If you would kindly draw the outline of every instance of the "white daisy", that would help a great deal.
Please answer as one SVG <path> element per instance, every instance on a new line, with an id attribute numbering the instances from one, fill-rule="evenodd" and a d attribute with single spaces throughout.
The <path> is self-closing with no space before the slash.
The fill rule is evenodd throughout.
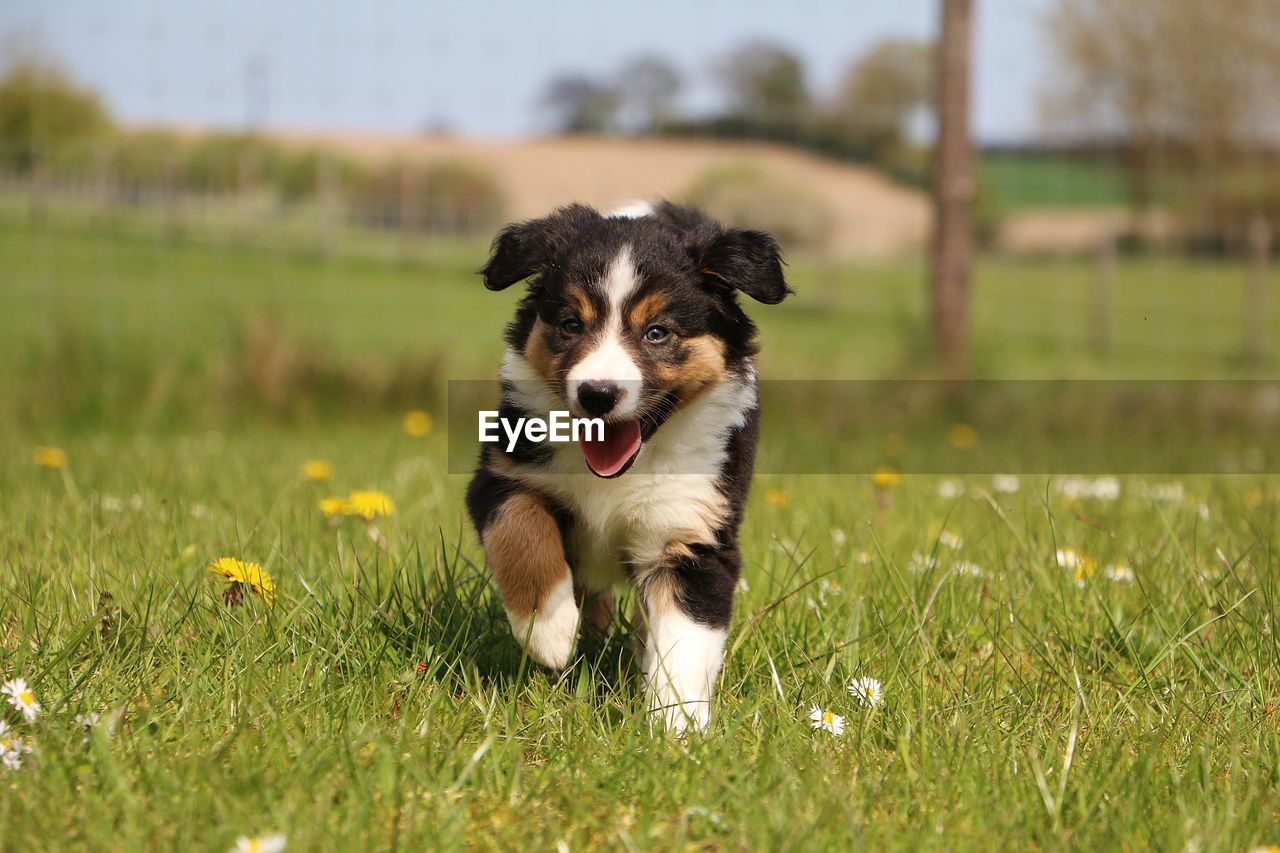
<path id="1" fill-rule="evenodd" d="M 883 702 L 883 692 L 881 682 L 874 678 L 865 676 L 856 679 L 848 685 L 848 691 L 858 702 L 862 706 L 868 708 L 875 708 Z"/>
<path id="2" fill-rule="evenodd" d="M 1117 582 L 1126 583 L 1132 582 L 1135 578 L 1133 570 L 1127 566 L 1121 565 L 1113 565 L 1107 567 L 1104 571 L 1104 575 L 1110 580 Z"/>
<path id="3" fill-rule="evenodd" d="M 998 493 L 1010 494 L 1017 493 L 1020 488 L 1020 480 L 1016 475 L 1004 474 L 998 474 L 993 476 L 992 483 L 992 489 Z"/>
<path id="4" fill-rule="evenodd" d="M 75 724 L 87 732 L 96 727 L 100 721 L 100 714 L 96 712 L 78 714 L 75 718 Z"/>
<path id="5" fill-rule="evenodd" d="M 286 835 L 279 833 L 269 834 L 269 835 L 250 837 L 241 836 L 237 838 L 234 853 L 281 853 L 286 847 Z"/>
<path id="6" fill-rule="evenodd" d="M 843 734 L 845 722 L 843 717 L 830 711 L 824 711 L 817 705 L 812 705 L 810 711 L 809 718 L 812 723 L 812 728 L 825 730 L 838 737 Z"/>
<path id="7" fill-rule="evenodd" d="M 1091 491 L 1091 496 L 1100 500 L 1113 501 L 1118 499 L 1120 495 L 1120 483 L 1118 479 L 1114 477 L 1104 477 L 1093 480 Z"/>
<path id="8" fill-rule="evenodd" d="M 916 574 L 923 574 L 936 568 L 937 562 L 936 558 L 932 555 L 927 555 L 917 551 L 912 553 L 908 566 L 908 570 Z"/>
<path id="9" fill-rule="evenodd" d="M 965 493 L 965 484 L 960 481 L 952 479 L 944 479 L 939 482 L 937 489 L 939 497 L 943 499 L 948 500 L 960 497 Z"/>
<path id="10" fill-rule="evenodd" d="M 0 719 L 0 764 L 10 770 L 17 770 L 21 768 L 23 756 L 32 752 L 32 747 L 19 738 L 11 735 L 8 724 Z"/>
<path id="11" fill-rule="evenodd" d="M 951 549 L 957 550 L 963 546 L 963 539 L 959 536 L 949 531 L 943 530 L 939 535 L 938 540 L 940 544 Z"/>
<path id="12" fill-rule="evenodd" d="M 1120 481 L 1114 477 L 1103 477 L 1092 480 L 1086 478 L 1072 477 L 1060 481 L 1057 486 L 1057 490 L 1061 495 L 1069 500 L 1076 500 L 1088 498 L 1106 501 L 1114 501 L 1120 497 Z"/>
<path id="13" fill-rule="evenodd" d="M 24 679 L 16 678 L 7 682 L 0 688 L 0 692 L 9 697 L 11 705 L 23 714 L 24 719 L 28 722 L 33 721 L 41 710 L 41 706 Z"/>
<path id="14" fill-rule="evenodd" d="M 1088 481 L 1082 478 L 1071 477 L 1063 479 L 1057 483 L 1056 489 L 1061 495 L 1069 500 L 1077 500 L 1087 496 L 1090 490 L 1090 485 Z"/>
<path id="15" fill-rule="evenodd" d="M 1084 564 L 1084 557 L 1074 549 L 1070 548 L 1056 550 L 1055 558 L 1058 566 L 1062 568 L 1072 569 L 1080 567 Z"/>

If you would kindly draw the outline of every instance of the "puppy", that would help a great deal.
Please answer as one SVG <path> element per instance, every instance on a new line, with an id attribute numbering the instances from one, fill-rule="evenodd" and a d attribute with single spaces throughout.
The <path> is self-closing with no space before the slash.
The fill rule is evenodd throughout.
<path id="1" fill-rule="evenodd" d="M 752 477 L 759 415 L 754 359 L 756 329 L 739 304 L 739 294 L 772 306 L 789 295 L 776 240 L 764 232 L 724 227 L 692 209 L 666 203 L 605 216 L 582 204 L 564 207 L 541 219 L 510 225 L 497 236 L 482 274 L 486 288 L 498 291 L 525 280 L 529 287 L 506 331 L 500 417 L 546 417 L 555 410 L 604 420 L 603 434 L 574 443 L 485 444 L 466 499 L 516 638 L 534 660 L 556 670 L 569 665 L 578 632 L 580 602 L 602 595 L 609 610 L 613 585 L 629 581 L 637 591 L 637 649 L 652 712 L 671 729 L 706 728 L 741 566 L 738 532 Z"/>

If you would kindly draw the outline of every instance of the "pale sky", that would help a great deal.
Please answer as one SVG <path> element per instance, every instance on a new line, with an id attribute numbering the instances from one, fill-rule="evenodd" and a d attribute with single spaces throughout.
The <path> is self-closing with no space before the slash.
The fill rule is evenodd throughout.
<path id="1" fill-rule="evenodd" d="M 812 91 L 828 95 L 850 58 L 885 36 L 930 37 L 936 30 L 938 0 L 565 0 L 469 2 L 402 0 L 375 3 L 229 0 L 200 3 L 165 0 L 0 0 L 0 39 L 36 40 L 103 95 L 117 117 L 133 123 L 173 123 L 242 127 L 252 118 L 270 128 L 355 128 L 408 132 L 439 124 L 464 134 L 507 137 L 541 129 L 536 105 L 550 77 L 569 70 L 607 76 L 637 53 L 657 53 L 670 59 L 686 76 L 685 106 L 696 111 L 718 103 L 710 68 L 719 56 L 748 39 L 773 39 L 804 57 Z M 976 0 L 977 17 L 974 121 L 982 142 L 1021 141 L 1037 130 L 1035 96 L 1047 72 L 1041 15 L 1055 0 Z"/>

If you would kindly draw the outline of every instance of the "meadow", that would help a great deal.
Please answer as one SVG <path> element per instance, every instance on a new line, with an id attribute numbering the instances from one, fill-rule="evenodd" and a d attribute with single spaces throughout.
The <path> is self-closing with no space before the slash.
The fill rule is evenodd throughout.
<path id="1" fill-rule="evenodd" d="M 1244 850 L 1280 841 L 1280 656 L 1276 620 L 1279 480 L 1262 474 L 1178 478 L 761 475 L 744 526 L 745 571 L 710 733 L 681 740 L 650 731 L 625 629 L 586 639 L 571 671 L 553 675 L 522 659 L 494 595 L 446 460 L 443 380 L 490 376 L 515 293 L 487 294 L 471 272 L 483 261 L 482 243 L 423 244 L 407 259 L 386 246 L 332 256 L 47 219 L 0 207 L 0 438 L 0 676 L 26 679 L 43 708 L 32 722 L 10 714 L 11 731 L 33 747 L 18 769 L 0 769 L 0 830 L 5 848 L 231 848 L 237 837 L 284 832 L 292 849 L 610 848 L 657 849 L 991 848 Z M 1166 258 L 1124 260 L 1117 271 L 1112 344 L 1104 356 L 1091 343 L 1088 261 L 983 261 L 976 307 L 978 372 L 989 378 L 1273 377 L 1241 356 L 1244 270 L 1228 263 Z M 765 377 L 830 379 L 915 375 L 922 358 L 922 266 L 910 262 L 847 267 L 797 259 L 791 269 L 795 300 L 760 311 Z M 223 556 L 258 562 L 274 579 L 274 604 L 249 592 L 233 607 L 208 564 Z M 381 489 L 395 504 L 377 518 L 325 517 L 319 502 L 355 489 Z M 881 682 L 882 700 L 863 702 L 847 688 L 861 677 Z M 812 707 L 843 718 L 840 735 L 811 724 Z M 977 434 L 976 441 L 1036 442 L 1039 436 Z M 885 436 L 883 465 L 899 453 Z"/>

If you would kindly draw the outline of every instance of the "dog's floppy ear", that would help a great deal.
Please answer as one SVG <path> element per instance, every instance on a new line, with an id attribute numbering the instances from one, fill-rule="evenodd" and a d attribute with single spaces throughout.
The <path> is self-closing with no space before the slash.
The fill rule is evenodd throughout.
<path id="1" fill-rule="evenodd" d="M 786 282 L 782 269 L 783 261 L 777 241 L 769 234 L 758 230 L 721 228 L 717 227 L 698 229 L 694 236 L 693 251 L 699 272 L 711 287 L 728 287 L 742 292 L 757 301 L 770 305 L 779 303 L 792 292 Z"/>
<path id="2" fill-rule="evenodd" d="M 500 232 L 493 242 L 489 260 L 480 272 L 486 288 L 493 291 L 502 290 L 517 282 L 546 271 L 553 262 L 558 252 L 570 242 L 577 231 L 591 220 L 600 218 L 598 212 L 584 205 L 575 204 L 559 209 L 547 217 L 509 225 Z"/>

